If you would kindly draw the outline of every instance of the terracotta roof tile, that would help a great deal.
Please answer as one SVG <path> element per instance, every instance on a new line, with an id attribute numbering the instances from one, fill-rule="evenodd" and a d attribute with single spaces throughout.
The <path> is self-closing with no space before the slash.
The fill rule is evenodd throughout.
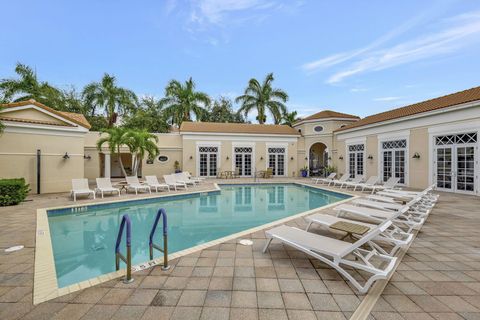
<path id="1" fill-rule="evenodd" d="M 47 111 L 55 114 L 90 130 L 91 126 L 83 114 L 74 113 L 59 111 L 49 107 L 43 104 L 32 99 L 28 100 L 0 105 L 4 108 L 10 108 L 29 105 L 34 105 Z"/>
<path id="2" fill-rule="evenodd" d="M 224 123 L 202 122 L 183 122 L 180 128 L 180 132 L 226 133 L 233 133 L 256 134 L 268 134 L 291 135 L 299 135 L 296 129 L 285 125 L 255 124 L 233 123 Z"/>
<path id="3" fill-rule="evenodd" d="M 360 117 L 354 115 L 327 110 L 324 110 L 319 112 L 302 119 L 299 122 L 307 120 L 323 119 L 330 118 L 344 118 L 356 120 L 356 119 L 360 119 Z"/>
<path id="4" fill-rule="evenodd" d="M 480 100 L 480 87 L 476 87 L 436 98 L 417 103 L 388 111 L 368 116 L 358 121 L 336 130 L 334 131 L 337 132 L 347 130 L 367 125 L 400 118 L 449 107 L 478 100 Z"/>

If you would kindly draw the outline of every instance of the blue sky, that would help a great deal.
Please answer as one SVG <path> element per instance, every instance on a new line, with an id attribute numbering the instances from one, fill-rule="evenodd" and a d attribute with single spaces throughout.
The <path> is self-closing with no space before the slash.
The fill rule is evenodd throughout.
<path id="1" fill-rule="evenodd" d="M 184 80 L 192 76 L 198 88 L 214 97 L 221 95 L 232 97 L 240 95 L 250 77 L 263 78 L 269 71 L 275 74 L 275 85 L 290 93 L 289 108 L 304 116 L 327 108 L 363 116 L 479 85 L 480 58 L 480 2 L 471 0 L 337 1 L 222 0 L 110 1 L 103 0 L 63 1 L 2 1 L 2 18 L 0 22 L 0 79 L 13 76 L 14 65 L 18 61 L 35 67 L 40 78 L 61 86 L 73 85 L 79 88 L 91 81 L 99 80 L 104 71 L 116 75 L 120 85 L 130 88 L 140 95 L 162 96 L 165 85 L 172 78 Z"/>

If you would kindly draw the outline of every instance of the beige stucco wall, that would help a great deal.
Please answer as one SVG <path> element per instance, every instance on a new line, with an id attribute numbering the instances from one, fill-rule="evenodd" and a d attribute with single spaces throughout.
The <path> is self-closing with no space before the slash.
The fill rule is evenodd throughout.
<path id="1" fill-rule="evenodd" d="M 199 175 L 197 168 L 197 143 L 206 144 L 219 145 L 219 149 L 218 167 L 220 171 L 230 171 L 235 169 L 235 161 L 233 153 L 234 146 L 253 146 L 255 159 L 254 164 L 254 171 L 265 170 L 268 166 L 267 149 L 267 145 L 274 144 L 278 144 L 287 147 L 287 155 L 285 159 L 287 176 L 297 176 L 299 171 L 297 163 L 298 163 L 297 141 L 283 142 L 269 141 L 268 137 L 265 137 L 265 141 L 258 141 L 258 137 L 252 139 L 252 141 L 238 140 L 233 137 L 230 139 L 224 137 L 216 141 L 213 137 L 207 140 L 203 139 L 194 140 L 187 138 L 183 138 L 183 170 L 188 171 L 195 175 Z"/>
<path id="2" fill-rule="evenodd" d="M 27 109 L 13 111 L 10 111 L 2 113 L 2 116 L 7 118 L 28 119 L 28 120 L 45 121 L 52 122 L 58 124 L 64 125 L 67 123 L 57 118 L 31 108 Z"/>
<path id="3" fill-rule="evenodd" d="M 425 188 L 429 185 L 428 178 L 429 164 L 431 163 L 431 159 L 429 157 L 429 137 L 428 128 L 418 128 L 410 130 L 409 145 L 409 160 L 409 185 L 414 188 Z M 420 159 L 413 159 L 412 157 L 416 151 L 421 155 Z"/>
<path id="4" fill-rule="evenodd" d="M 71 189 L 71 178 L 84 178 L 84 168 L 83 151 L 84 153 L 83 135 L 71 136 L 65 136 L 42 134 L 5 132 L 0 137 L 0 178 L 15 178 L 24 177 L 29 184 L 33 193 L 37 191 L 36 177 L 37 175 L 37 166 L 36 155 L 37 149 L 41 149 L 41 192 L 46 193 L 63 192 Z M 67 159 L 61 158 L 67 152 L 71 158 Z"/>
<path id="5" fill-rule="evenodd" d="M 367 177 L 373 176 L 377 176 L 379 175 L 378 170 L 378 163 L 379 159 L 378 152 L 378 139 L 376 135 L 370 135 L 372 136 L 367 136 L 366 142 L 365 161 L 364 168 L 365 170 L 364 175 Z M 373 159 L 368 159 L 369 155 L 373 155 Z"/>

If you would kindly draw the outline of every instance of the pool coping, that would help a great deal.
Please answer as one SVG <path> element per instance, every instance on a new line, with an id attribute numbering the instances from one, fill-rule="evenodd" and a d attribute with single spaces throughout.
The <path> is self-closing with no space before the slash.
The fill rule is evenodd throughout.
<path id="1" fill-rule="evenodd" d="M 34 305 L 105 282 L 121 277 L 125 275 L 125 268 L 60 288 L 58 286 L 49 226 L 47 211 L 50 210 L 74 208 L 103 204 L 108 204 L 122 202 L 137 201 L 147 199 L 171 197 L 214 192 L 221 191 L 220 185 L 242 185 L 246 183 L 214 183 L 213 188 L 209 190 L 195 191 L 176 194 L 170 194 L 154 195 L 150 197 L 123 199 L 94 203 L 37 209 L 37 221 L 35 255 L 34 270 L 33 303 Z M 360 196 L 353 194 L 347 192 L 325 189 L 320 186 L 303 183 L 304 182 L 263 182 L 247 183 L 251 185 L 262 184 L 294 184 L 349 196 L 349 198 L 327 205 L 309 210 L 242 231 L 186 249 L 179 251 L 168 256 L 169 260 L 175 259 L 222 243 L 296 219 L 352 200 Z M 132 266 L 132 272 L 140 271 L 163 263 L 163 259 L 159 258 Z"/>

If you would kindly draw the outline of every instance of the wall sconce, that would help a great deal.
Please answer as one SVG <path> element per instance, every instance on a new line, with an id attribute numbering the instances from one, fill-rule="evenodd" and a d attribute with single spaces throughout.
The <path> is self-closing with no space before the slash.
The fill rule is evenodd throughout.
<path id="1" fill-rule="evenodd" d="M 226 158 L 226 160 L 229 160 L 230 159 L 228 155 Z"/>
<path id="2" fill-rule="evenodd" d="M 91 155 L 84 155 L 84 159 L 89 160 L 91 160 Z"/>
<path id="3" fill-rule="evenodd" d="M 291 157 L 290 160 L 294 160 L 294 157 Z"/>
<path id="4" fill-rule="evenodd" d="M 260 157 L 261 162 L 263 159 L 263 157 Z"/>
<path id="5" fill-rule="evenodd" d="M 369 155 L 368 158 L 369 160 L 373 160 L 373 156 L 371 155 Z"/>
<path id="6" fill-rule="evenodd" d="M 308 157 L 305 157 L 305 160 L 308 160 Z"/>
<path id="7" fill-rule="evenodd" d="M 328 160 L 332 160 L 331 156 L 328 156 Z"/>
<path id="8" fill-rule="evenodd" d="M 67 152 L 61 157 L 65 160 L 66 160 L 70 158 L 70 155 L 69 157 L 68 152 Z"/>
<path id="9" fill-rule="evenodd" d="M 190 156 L 189 159 L 192 160 L 193 158 L 193 156 Z"/>
<path id="10" fill-rule="evenodd" d="M 339 157 L 339 160 L 343 160 L 343 156 L 341 154 Z"/>
<path id="11" fill-rule="evenodd" d="M 415 159 L 420 159 L 420 154 L 417 152 L 415 152 L 412 158 Z"/>

